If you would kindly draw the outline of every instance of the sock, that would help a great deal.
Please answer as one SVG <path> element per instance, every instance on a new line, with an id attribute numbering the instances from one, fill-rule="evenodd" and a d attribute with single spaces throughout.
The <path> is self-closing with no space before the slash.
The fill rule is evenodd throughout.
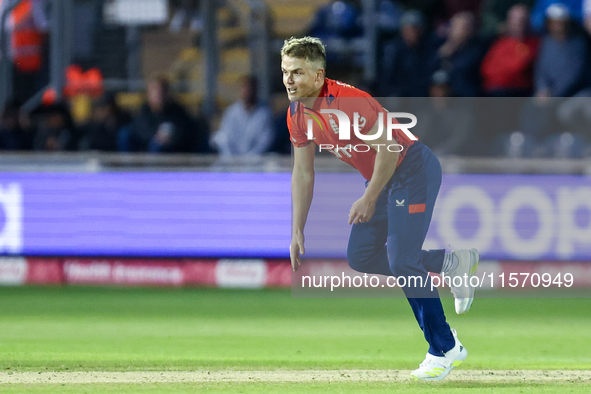
<path id="1" fill-rule="evenodd" d="M 457 256 L 451 253 L 445 253 L 442 268 L 442 273 L 444 272 L 448 273 L 456 269 L 458 265 L 459 262 Z"/>

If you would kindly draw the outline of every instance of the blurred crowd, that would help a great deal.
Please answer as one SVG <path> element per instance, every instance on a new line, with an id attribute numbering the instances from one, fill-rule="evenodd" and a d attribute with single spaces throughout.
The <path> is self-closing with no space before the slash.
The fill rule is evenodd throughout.
<path id="1" fill-rule="evenodd" d="M 73 151 L 133 152 L 202 153 L 218 153 L 224 156 L 258 155 L 270 152 L 290 154 L 290 146 L 285 114 L 281 113 L 274 117 L 270 108 L 258 99 L 256 77 L 244 76 L 241 82 L 240 99 L 225 109 L 215 131 L 210 133 L 210 122 L 202 116 L 194 116 L 175 100 L 168 80 L 164 77 L 156 77 L 148 82 L 145 103 L 134 113 L 127 112 L 118 105 L 115 94 L 106 93 L 93 101 L 90 115 L 84 123 L 76 123 L 68 102 L 47 100 L 30 114 L 22 109 L 18 102 L 13 102 L 6 105 L 0 117 L 0 150 Z"/>
<path id="2" fill-rule="evenodd" d="M 11 103 L 4 109 L 0 122 L 0 148 L 15 150 L 62 151 L 95 150 L 109 152 L 121 151 L 168 152 L 183 152 L 204 151 L 202 140 L 207 138 L 207 131 L 198 119 L 192 119 L 183 108 L 174 101 L 169 94 L 169 85 L 165 79 L 156 79 L 148 83 L 146 102 L 136 115 L 132 116 L 117 105 L 114 95 L 106 94 L 94 101 L 90 115 L 85 123 L 79 125 L 74 121 L 68 104 L 62 101 L 46 102 L 30 113 L 20 110 L 18 103 Z"/>
<path id="3" fill-rule="evenodd" d="M 591 86 L 591 70 L 589 60 L 591 29 L 591 0 L 454 0 L 380 0 L 375 18 L 379 33 L 378 76 L 371 87 L 377 96 L 428 97 L 433 75 L 440 70 L 448 72 L 449 95 L 461 97 L 497 96 L 506 97 L 540 96 L 567 97 L 579 93 Z M 353 47 L 364 32 L 363 10 L 359 2 L 352 0 L 334 0 L 319 9 L 308 33 L 323 39 L 327 46 L 329 68 L 339 68 L 342 48 Z"/>
<path id="4" fill-rule="evenodd" d="M 591 72 L 591 0 L 460 0 L 380 0 L 374 20 L 378 27 L 377 76 L 374 81 L 350 81 L 371 92 L 374 96 L 407 98 L 393 103 L 396 108 L 416 113 L 421 121 L 415 132 L 420 138 L 438 154 L 477 155 L 582 157 L 591 154 Z M 246 75 L 241 82 L 240 99 L 222 112 L 218 122 L 192 115 L 175 100 L 168 81 L 160 76 L 147 82 L 145 103 L 132 115 L 118 106 L 115 94 L 106 94 L 94 100 L 90 115 L 84 123 L 74 121 L 68 104 L 60 101 L 48 103 L 29 113 L 22 111 L 19 102 L 11 102 L 3 109 L 0 120 L 0 149 L 9 150 L 156 152 L 216 153 L 224 156 L 258 155 L 269 152 L 290 154 L 290 143 L 285 119 L 287 103 L 284 98 L 276 105 L 258 100 L 256 78 Z M 303 33 L 321 37 L 327 46 L 327 77 L 338 77 L 337 71 L 344 66 L 351 68 L 363 63 L 355 53 L 364 35 L 363 6 L 356 0 L 334 0 L 318 8 L 312 24 Z M 188 13 L 172 17 L 199 25 L 196 1 L 182 1 Z M 462 100 L 473 97 L 505 98 L 494 109 L 478 108 L 478 100 Z M 499 127 L 498 118 L 510 118 L 514 120 Z M 491 113 L 478 117 L 478 110 Z"/>
<path id="5" fill-rule="evenodd" d="M 589 60 L 591 21 L 591 1 L 587 1 L 589 10 L 584 23 L 582 16 L 583 0 L 561 3 L 555 3 L 545 0 L 537 0 L 530 12 L 530 4 L 504 0 L 483 0 L 481 5 L 477 0 L 466 2 L 465 10 L 458 6 L 458 10 L 447 23 L 431 26 L 427 17 L 417 10 L 405 11 L 400 18 L 400 34 L 394 37 L 385 37 L 381 46 L 379 95 L 387 96 L 428 97 L 434 73 L 440 70 L 447 72 L 450 95 L 460 97 L 490 96 L 495 97 L 521 97 L 534 95 L 541 97 L 569 97 L 588 89 L 591 84 L 591 71 Z M 447 1 L 456 5 L 463 2 Z M 480 9 L 479 13 L 474 13 L 473 8 Z"/>
<path id="6" fill-rule="evenodd" d="M 378 57 L 377 76 L 374 81 L 366 81 L 365 86 L 374 96 L 408 98 L 430 97 L 434 100 L 395 100 L 391 107 L 416 113 L 421 123 L 413 132 L 438 154 L 561 157 L 591 156 L 591 0 L 380 0 L 372 22 L 378 25 Z M 363 36 L 365 27 L 362 3 L 351 0 L 333 0 L 319 9 L 308 33 L 323 38 L 329 51 L 336 48 L 328 57 L 328 73 L 345 65 L 362 65 L 357 58 L 341 48 L 355 48 L 358 39 Z M 472 97 L 486 97 L 490 99 L 464 100 Z"/>

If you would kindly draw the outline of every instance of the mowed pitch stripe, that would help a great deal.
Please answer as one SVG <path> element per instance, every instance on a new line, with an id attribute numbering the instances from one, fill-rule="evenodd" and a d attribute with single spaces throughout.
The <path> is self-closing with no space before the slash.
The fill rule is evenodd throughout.
<path id="1" fill-rule="evenodd" d="M 235 382 L 320 382 L 383 381 L 401 382 L 406 381 L 411 381 L 409 377 L 411 370 L 314 370 L 280 371 L 221 371 L 145 371 L 109 372 L 0 372 L 0 384 L 77 384 L 100 383 L 180 383 Z M 591 370 L 463 370 L 459 369 L 452 372 L 445 381 L 518 382 L 530 381 L 541 382 L 558 382 L 562 381 L 591 382 Z"/>

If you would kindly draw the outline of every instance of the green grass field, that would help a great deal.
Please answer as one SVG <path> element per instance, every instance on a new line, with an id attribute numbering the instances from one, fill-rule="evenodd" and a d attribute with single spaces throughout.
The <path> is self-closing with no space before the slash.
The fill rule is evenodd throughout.
<path id="1" fill-rule="evenodd" d="M 284 373 L 307 370 L 407 370 L 416 368 L 428 349 L 405 299 L 292 299 L 287 290 L 145 289 L 96 288 L 26 288 L 0 288 L 0 375 L 17 374 L 25 372 L 82 371 L 278 371 Z M 460 317 L 453 312 L 453 299 L 443 299 L 450 325 L 455 328 L 470 354 L 466 362 L 456 371 L 487 369 L 510 370 L 591 370 L 591 299 L 476 299 L 471 312 Z M 58 392 L 72 393 L 173 392 L 307 392 L 340 393 L 388 392 L 511 393 L 515 392 L 548 393 L 560 392 L 591 393 L 591 381 L 583 379 L 548 382 L 492 381 L 446 381 L 434 384 L 417 383 L 410 381 L 266 382 L 248 381 L 226 382 L 20 384 L 3 383 L 0 376 L 0 391 L 8 393 L 25 392 L 37 393 Z"/>

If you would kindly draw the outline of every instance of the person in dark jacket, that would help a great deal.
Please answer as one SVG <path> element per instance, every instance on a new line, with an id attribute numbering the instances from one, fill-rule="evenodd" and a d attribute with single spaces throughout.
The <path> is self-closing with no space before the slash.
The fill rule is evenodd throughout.
<path id="1" fill-rule="evenodd" d="M 463 97 L 473 97 L 480 96 L 480 65 L 485 52 L 485 48 L 482 42 L 475 34 L 475 18 L 473 14 L 467 11 L 456 14 L 450 21 L 450 30 L 447 39 L 439 49 L 439 54 L 441 62 L 441 69 L 445 70 L 449 74 L 450 78 L 449 84 L 451 89 L 456 96 Z"/>
<path id="2" fill-rule="evenodd" d="M 130 150 L 135 151 L 164 152 L 190 152 L 194 150 L 195 133 L 200 131 L 195 129 L 193 122 L 186 110 L 171 98 L 169 83 L 165 78 L 160 77 L 149 82 L 147 92 L 147 102 L 141 107 L 139 115 L 132 121 L 130 132 Z"/>
<path id="3" fill-rule="evenodd" d="M 79 146 L 79 150 L 118 151 L 117 143 L 120 134 L 124 128 L 129 126 L 131 119 L 117 104 L 114 95 L 107 94 L 95 101 L 92 113 L 92 118 L 89 123 L 82 127 L 83 133 Z"/>
<path id="4" fill-rule="evenodd" d="M 473 139 L 476 130 L 474 126 L 474 107 L 471 103 L 471 99 L 451 97 L 453 95 L 448 84 L 449 77 L 445 71 L 439 70 L 432 77 L 428 100 L 423 101 L 421 106 L 416 113 L 417 118 L 421 120 L 413 130 L 417 137 L 434 152 L 438 155 L 456 155 L 465 153 L 469 144 Z"/>
<path id="5" fill-rule="evenodd" d="M 558 2 L 549 6 L 545 11 L 547 32 L 542 41 L 535 69 L 534 79 L 535 91 L 534 98 L 524 107 L 522 117 L 522 131 L 541 141 L 553 132 L 557 131 L 555 118 L 558 102 L 554 97 L 570 97 L 581 93 L 585 95 L 585 88 L 589 87 L 588 56 L 588 47 L 584 37 L 574 32 L 573 25 L 574 21 L 570 9 L 565 5 Z M 565 112 L 564 108 L 559 112 Z"/>
<path id="6" fill-rule="evenodd" d="M 419 11 L 412 10 L 404 13 L 401 20 L 400 38 L 395 39 L 385 45 L 381 64 L 383 68 L 380 73 L 382 80 L 378 89 L 380 95 L 396 97 L 428 97 L 431 77 L 438 68 L 438 60 L 437 49 L 439 42 L 434 36 L 427 34 L 424 17 Z"/>
<path id="7" fill-rule="evenodd" d="M 32 142 L 30 134 L 27 132 L 27 128 L 22 125 L 20 109 L 18 103 L 7 103 L 0 116 L 0 150 L 27 150 L 32 148 Z"/>
<path id="8" fill-rule="evenodd" d="M 547 27 L 548 32 L 544 37 L 542 41 L 535 71 L 535 82 L 536 96 L 541 98 L 546 97 L 569 97 L 588 86 L 588 74 L 587 70 L 588 60 L 588 50 L 587 43 L 584 37 L 573 32 L 572 25 L 573 21 L 568 8 L 562 4 L 556 4 L 550 5 L 546 11 Z"/>
<path id="9" fill-rule="evenodd" d="M 65 102 L 60 101 L 46 105 L 43 105 L 36 109 L 32 114 L 36 120 L 37 126 L 33 144 L 34 150 L 49 151 L 73 151 L 77 150 L 79 138 L 79 131 L 73 121 L 68 105 Z"/>

